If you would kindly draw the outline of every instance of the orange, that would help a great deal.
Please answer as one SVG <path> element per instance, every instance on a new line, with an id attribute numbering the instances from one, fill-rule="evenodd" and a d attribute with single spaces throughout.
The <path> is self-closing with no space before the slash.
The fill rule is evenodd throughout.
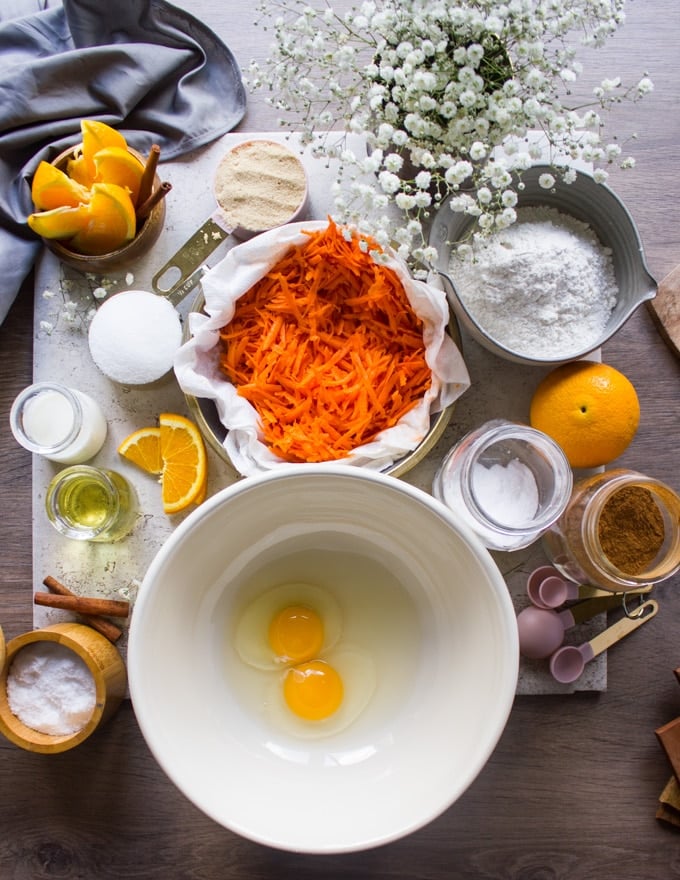
<path id="1" fill-rule="evenodd" d="M 89 214 L 87 225 L 73 237 L 70 243 L 72 249 L 84 254 L 93 255 L 107 254 L 118 249 L 134 238 L 136 231 L 136 219 L 134 206 L 127 190 L 114 184 L 96 183 L 92 185 L 92 196 L 88 206 Z"/>
<path id="2" fill-rule="evenodd" d="M 639 400 L 634 387 L 627 377 L 611 366 L 597 362 L 575 361 L 560 366 L 551 371 L 537 386 L 530 404 L 530 425 L 552 437 L 562 448 L 573 468 L 590 468 L 605 465 L 621 455 L 631 442 L 638 428 L 640 417 Z"/>
<path id="3" fill-rule="evenodd" d="M 161 454 L 163 462 L 162 483 L 162 493 L 164 512 L 170 514 L 179 512 L 192 503 L 199 503 L 204 498 L 207 474 L 207 457 L 204 442 L 196 425 L 184 416 L 170 413 L 164 413 L 159 416 Z"/>
<path id="4" fill-rule="evenodd" d="M 136 206 L 144 168 L 141 162 L 131 153 L 126 149 L 114 146 L 101 149 L 94 155 L 93 159 L 96 170 L 96 181 L 115 184 L 129 190 L 132 201 Z"/>
<path id="5" fill-rule="evenodd" d="M 79 205 L 75 207 L 60 207 L 31 214 L 26 220 L 32 231 L 38 235 L 48 239 L 61 240 L 71 239 L 76 234 L 83 230 L 89 221 L 90 213 L 87 205 Z"/>
<path id="6" fill-rule="evenodd" d="M 75 207 L 88 201 L 90 197 L 88 189 L 48 162 L 40 161 L 32 181 L 31 196 L 36 209 L 40 211 L 50 210 L 62 207 Z"/>
<path id="7" fill-rule="evenodd" d="M 69 178 L 86 188 L 90 188 L 94 182 L 94 177 L 96 170 L 93 163 L 91 171 L 87 168 L 83 154 L 80 152 L 76 157 L 68 160 L 67 165 L 67 174 Z"/>
<path id="8" fill-rule="evenodd" d="M 85 120 L 80 121 L 83 140 L 82 158 L 85 173 L 90 176 L 91 180 L 95 180 L 96 170 L 93 157 L 101 150 L 108 147 L 117 147 L 127 151 L 127 143 L 125 138 L 121 133 L 102 122 L 95 120 Z"/>
<path id="9" fill-rule="evenodd" d="M 161 455 L 160 436 L 160 427 L 146 427 L 137 430 L 124 439 L 118 447 L 118 453 L 145 471 L 152 474 L 161 474 L 163 469 L 163 463 Z"/>

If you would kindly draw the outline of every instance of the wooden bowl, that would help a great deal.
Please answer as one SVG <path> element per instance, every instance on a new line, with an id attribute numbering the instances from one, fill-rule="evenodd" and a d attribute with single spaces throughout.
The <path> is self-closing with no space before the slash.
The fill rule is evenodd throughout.
<path id="1" fill-rule="evenodd" d="M 164 227 L 166 212 L 165 199 L 161 199 L 142 222 L 134 238 L 124 246 L 109 253 L 98 255 L 85 255 L 70 249 L 66 243 L 48 239 L 43 239 L 46 246 L 63 262 L 85 273 L 102 274 L 128 265 L 148 253 L 159 237 Z M 63 151 L 51 163 L 61 170 L 66 170 L 67 161 L 83 148 L 81 144 Z M 128 146 L 128 151 L 144 164 L 146 160 L 144 156 Z M 162 184 L 160 178 L 155 174 L 152 192 Z"/>
<path id="2" fill-rule="evenodd" d="M 47 754 L 60 753 L 75 747 L 86 739 L 116 711 L 125 695 L 127 680 L 126 667 L 116 647 L 101 634 L 84 624 L 67 622 L 55 624 L 21 635 L 11 640 L 6 647 L 6 659 L 0 675 L 0 732 L 14 744 L 28 751 Z M 62 735 L 53 735 L 39 732 L 23 723 L 10 709 L 7 694 L 7 679 L 12 661 L 19 651 L 26 646 L 40 641 L 58 643 L 70 649 L 85 662 L 94 679 L 96 690 L 95 708 L 90 718 L 84 726 L 74 733 Z"/>

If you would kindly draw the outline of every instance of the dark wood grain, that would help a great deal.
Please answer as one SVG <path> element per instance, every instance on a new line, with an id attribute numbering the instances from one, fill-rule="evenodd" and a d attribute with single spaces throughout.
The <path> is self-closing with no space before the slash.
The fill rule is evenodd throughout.
<path id="1" fill-rule="evenodd" d="M 664 880 L 680 876 L 680 830 L 656 819 L 657 801 L 672 772 L 653 731 L 680 715 L 680 688 L 673 672 L 680 664 L 680 579 L 676 577 L 655 589 L 661 608 L 653 627 L 609 651 L 606 694 L 518 698 L 498 747 L 478 779 L 454 806 L 421 830 L 396 843 L 368 852 L 338 857 L 306 857 L 273 851 L 235 836 L 201 814 L 169 782 L 145 746 L 129 703 L 99 732 L 73 752 L 48 757 L 26 753 L 0 739 L 0 877 L 5 880 L 142 878 L 146 880 L 230 880 L 296 876 L 299 880 L 356 877 L 389 880 L 483 880 Z M 605 50 L 590 57 L 589 82 L 617 74 L 632 82 L 648 69 L 656 90 L 638 106 L 620 105 L 615 116 L 622 128 L 638 132 L 635 170 L 612 174 L 611 181 L 638 223 L 650 270 L 659 281 L 680 262 L 680 90 L 677 83 L 680 6 L 676 0 L 636 0 L 628 5 L 628 22 Z M 0 330 L 0 408 L 5 425 L 0 444 L 0 622 L 8 639 L 31 628 L 31 456 L 13 442 L 6 421 L 12 399 L 32 378 L 32 284 L 30 278 Z M 664 343 L 648 311 L 642 308 L 605 348 L 604 359 L 628 374 L 641 396 L 642 420 L 638 435 L 620 463 L 663 480 L 680 491 L 680 362 Z M 269 36 L 253 26 L 251 4 L 237 0 L 185 0 L 179 3 L 210 24 L 235 52 L 241 65 L 265 55 Z M 274 129 L 276 120 L 260 96 L 254 96 L 241 130 Z"/>

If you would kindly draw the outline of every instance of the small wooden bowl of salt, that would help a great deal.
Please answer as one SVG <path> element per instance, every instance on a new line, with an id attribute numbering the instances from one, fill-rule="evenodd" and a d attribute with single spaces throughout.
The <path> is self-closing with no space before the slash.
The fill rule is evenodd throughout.
<path id="1" fill-rule="evenodd" d="M 127 680 L 125 665 L 116 647 L 102 635 L 84 624 L 66 622 L 55 624 L 18 636 L 7 643 L 5 659 L 0 677 L 0 732 L 14 744 L 28 751 L 47 754 L 53 754 L 69 750 L 85 740 L 116 711 L 125 695 Z"/>

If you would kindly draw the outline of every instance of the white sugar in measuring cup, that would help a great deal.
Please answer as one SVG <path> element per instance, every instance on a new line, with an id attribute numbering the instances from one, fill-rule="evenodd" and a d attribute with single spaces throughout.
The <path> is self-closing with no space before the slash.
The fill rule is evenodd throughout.
<path id="1" fill-rule="evenodd" d="M 574 682 L 581 676 L 587 663 L 655 616 L 658 611 L 658 603 L 654 600 L 648 600 L 628 615 L 617 622 L 589 641 L 577 646 L 568 645 L 560 648 L 552 655 L 550 662 L 550 671 L 554 679 L 559 682 L 565 684 Z"/>
<path id="2" fill-rule="evenodd" d="M 155 293 L 167 297 L 175 306 L 199 283 L 205 271 L 204 262 L 222 242 L 231 235 L 240 240 L 246 240 L 270 229 L 302 219 L 307 207 L 309 190 L 307 176 L 301 160 L 289 149 L 276 141 L 264 140 L 249 140 L 235 146 L 224 155 L 217 166 L 212 191 L 218 207 L 153 277 L 152 286 Z M 239 184 L 238 194 L 230 198 L 230 194 L 222 191 L 220 180 L 225 163 L 239 162 L 253 148 L 265 152 L 256 174 L 235 165 L 228 171 Z M 269 210 L 271 222 L 256 224 L 261 228 L 252 228 L 245 224 L 245 214 L 240 224 L 232 219 L 242 215 L 242 206 L 259 199 L 257 187 L 261 189 L 263 182 L 267 191 L 264 200 L 264 208 Z M 284 164 L 290 169 L 294 169 L 296 205 L 292 210 L 288 202 L 282 200 L 280 189 L 286 178 L 281 169 Z M 271 162 L 266 161 L 267 150 L 271 153 Z"/>
<path id="3" fill-rule="evenodd" d="M 561 612 L 530 606 L 519 612 L 517 619 L 520 654 L 529 659 L 543 659 L 548 657 L 560 647 L 566 630 L 622 603 L 621 597 L 610 593 L 608 595 L 587 600 Z"/>
<path id="4" fill-rule="evenodd" d="M 578 584 L 565 580 L 554 567 L 547 565 L 535 569 L 529 576 L 527 583 L 527 594 L 532 603 L 538 608 L 545 609 L 555 609 L 568 600 L 577 599 L 587 599 L 612 595 L 611 591 L 604 590 L 588 584 Z M 630 594 L 642 594 L 650 592 L 652 585 L 634 589 L 626 592 Z"/>

